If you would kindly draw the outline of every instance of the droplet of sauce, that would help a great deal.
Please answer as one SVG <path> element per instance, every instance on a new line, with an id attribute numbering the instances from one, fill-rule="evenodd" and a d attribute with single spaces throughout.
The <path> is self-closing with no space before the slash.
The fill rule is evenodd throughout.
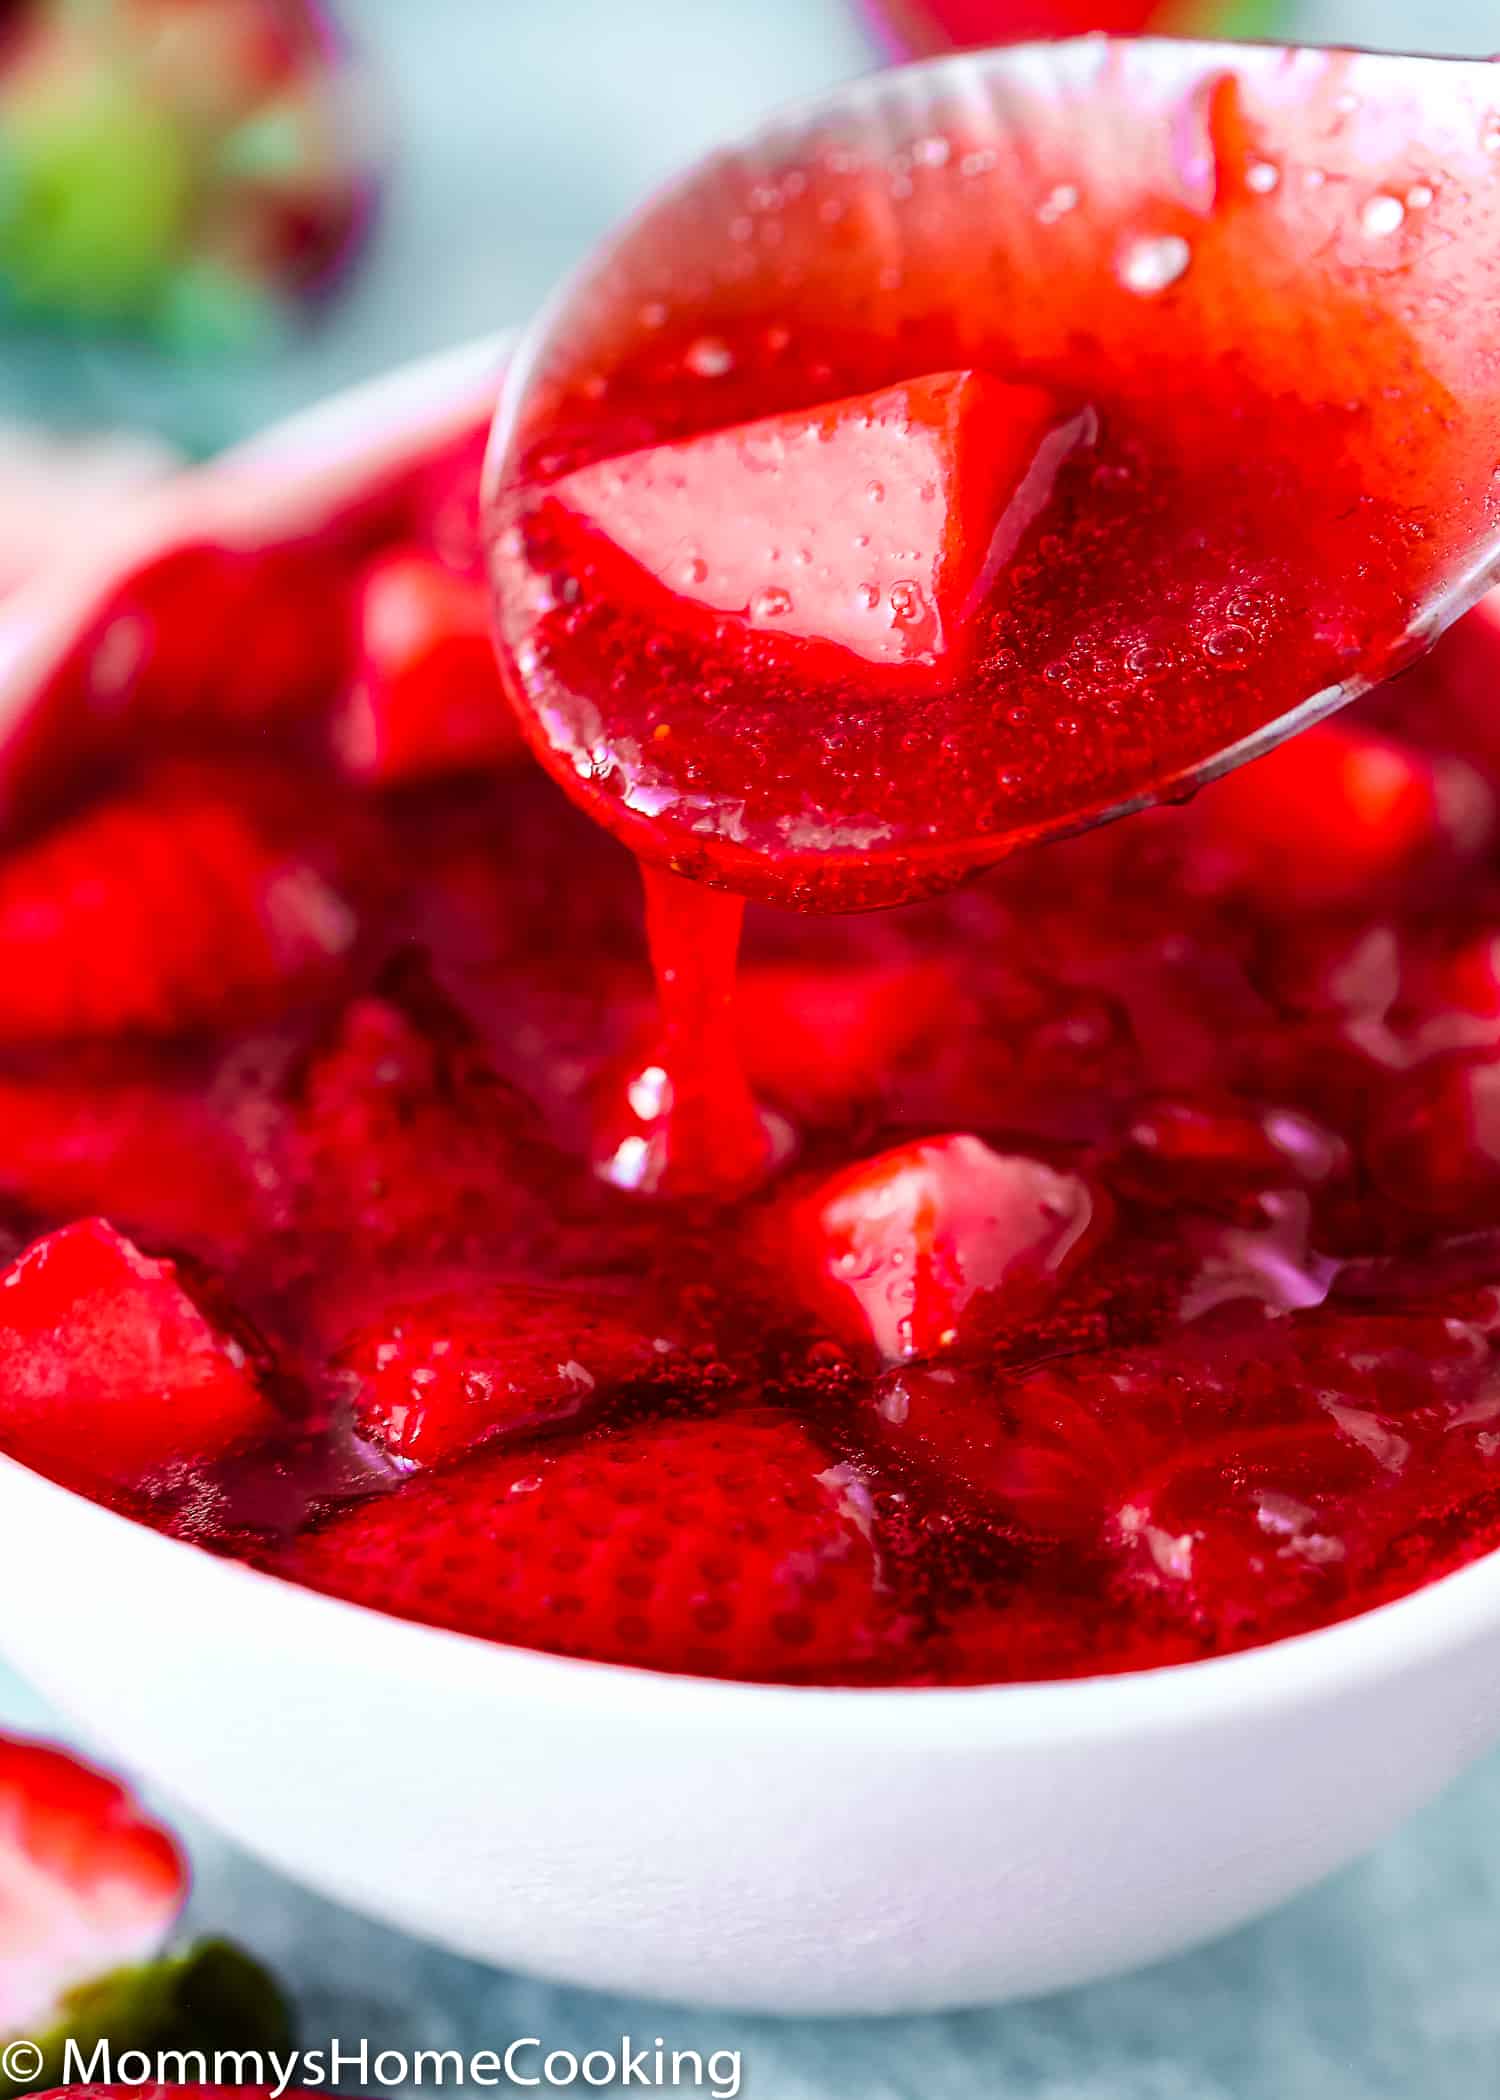
<path id="1" fill-rule="evenodd" d="M 1138 238 L 1129 243 L 1120 255 L 1118 266 L 1121 281 L 1132 291 L 1143 296 L 1152 296 L 1168 289 L 1185 275 L 1191 263 L 1192 251 L 1186 239 L 1178 235 L 1166 234 Z"/>

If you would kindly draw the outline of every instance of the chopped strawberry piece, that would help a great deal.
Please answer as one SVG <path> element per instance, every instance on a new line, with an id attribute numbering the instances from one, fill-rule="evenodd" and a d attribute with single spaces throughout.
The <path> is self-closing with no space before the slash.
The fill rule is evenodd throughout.
<path id="1" fill-rule="evenodd" d="M 163 1943 L 187 1899 L 187 1867 L 169 1833 L 148 1820 L 123 1784 L 47 1745 L 0 1736 L 0 2037 L 43 2032 L 67 1992 L 121 1967 L 149 1959 Z"/>
<path id="2" fill-rule="evenodd" d="M 596 563 L 627 558 L 617 588 L 638 594 L 647 577 L 657 617 L 742 618 L 767 636 L 820 646 L 835 674 L 854 658 L 883 667 L 941 666 L 962 647 L 969 627 L 971 594 L 996 546 L 1013 541 L 1047 498 L 1051 472 L 1042 443 L 1061 421 L 1056 398 L 1036 387 L 1009 385 L 982 373 L 949 371 L 868 394 L 605 460 L 564 477 L 549 493 L 563 513 L 590 536 Z"/>
<path id="3" fill-rule="evenodd" d="M 758 1412 L 718 1419 L 659 1421 L 579 1444 L 480 1455 L 415 1480 L 392 1495 L 341 1512 L 295 1544 L 278 1564 L 283 1573 L 348 1600 L 463 1632 L 598 1659 L 711 1675 L 792 1680 L 859 1674 L 897 1630 L 883 1589 L 867 1491 L 794 1419 Z"/>
<path id="4" fill-rule="evenodd" d="M 385 784 L 509 761 L 523 749 L 519 728 L 502 688 L 491 637 L 488 593 L 484 583 L 455 573 L 437 558 L 415 547 L 386 553 L 370 563 L 359 582 L 356 599 L 357 675 L 333 722 L 334 749 L 345 770 L 359 780 Z"/>
<path id="5" fill-rule="evenodd" d="M 1293 1182 L 1318 1184 L 1347 1165 L 1347 1146 L 1307 1117 L 1290 1110 L 1257 1108 L 1230 1100 L 1216 1102 L 1171 1098 L 1144 1105 L 1131 1123 L 1124 1167 L 1129 1179 L 1222 1192 L 1236 1183 L 1264 1187 Z"/>
<path id="6" fill-rule="evenodd" d="M 484 1253 L 493 1263 L 512 1237 L 525 1243 L 537 1229 L 536 1205 L 523 1191 L 516 1163 L 536 1141 L 530 1105 L 499 1078 L 456 1016 L 445 1013 L 428 1032 L 395 1003 L 366 997 L 347 1007 L 334 1038 L 315 1058 L 306 1075 L 290 1149 L 306 1224 L 372 1251 L 400 1247 L 416 1258 Z"/>
<path id="7" fill-rule="evenodd" d="M 887 1363 L 932 1355 L 975 1343 L 1045 1306 L 1107 1231 L 1106 1199 L 1081 1179 L 1028 1157 L 1000 1154 L 971 1134 L 919 1140 L 842 1171 L 773 1214 L 767 1235 L 776 1244 L 773 1258 L 802 1301 L 844 1338 L 871 1347 Z"/>
<path id="8" fill-rule="evenodd" d="M 549 1427 L 574 1419 L 619 1385 L 647 1377 L 659 1360 L 651 1340 L 633 1321 L 599 1303 L 597 1292 L 500 1284 L 489 1288 L 477 1277 L 466 1289 L 431 1293 L 391 1307 L 338 1351 L 334 1359 L 352 1378 L 355 1415 L 360 1429 L 402 1460 L 425 1465 L 449 1457 L 497 1434 Z"/>
<path id="9" fill-rule="evenodd" d="M 201 543 L 176 549 L 134 573 L 105 605 L 85 642 L 85 669 L 91 712 L 97 724 L 115 721 L 127 732 L 144 726 L 203 739 L 297 723 L 328 704 L 345 676 L 350 654 L 346 575 L 330 550 L 313 543 L 294 543 L 246 552 Z"/>
<path id="10" fill-rule="evenodd" d="M 1389 1536 L 1384 1470 L 1378 1456 L 1329 1416 L 1312 1416 L 1289 1427 L 1242 1427 L 1168 1457 L 1154 1473 L 1133 1484 L 1128 1500 L 1110 1512 L 1107 1534 L 1123 1557 L 1125 1578 L 1133 1586 L 1157 1593 L 1215 1644 L 1266 1638 L 1321 1596 L 1335 1615 L 1348 1561 L 1379 1549 Z"/>
<path id="11" fill-rule="evenodd" d="M 1373 891 L 1387 892 L 1441 854 L 1475 854 L 1494 833 L 1495 799 L 1481 778 L 1461 761 L 1438 759 L 1397 740 L 1340 722 L 1325 721 L 1216 783 L 1201 797 L 1200 819 L 1242 878 L 1258 893 L 1295 911 L 1311 905 L 1365 902 Z"/>
<path id="12" fill-rule="evenodd" d="M 1122 1430 L 1113 1429 L 1108 1409 L 1096 1405 L 1099 1381 L 1080 1390 L 1065 1361 L 1059 1374 L 1047 1369 L 1023 1377 L 980 1363 L 914 1364 L 888 1373 L 874 1388 L 866 1417 L 870 1432 L 941 1481 L 947 1490 L 961 1489 L 1002 1505 L 1013 1520 L 1038 1533 L 1068 1539 L 1087 1539 L 1100 1531 L 1110 1483 L 1117 1475 L 1128 1476 L 1135 1428 L 1122 1404 Z"/>
<path id="13" fill-rule="evenodd" d="M 292 836 L 226 773 L 165 768 L 141 786 L 105 796 L 0 864 L 0 969 L 6 990 L 0 1008 L 0 1041 L 12 1044 L 126 1032 L 169 1033 L 247 1017 L 299 987 L 313 988 L 345 961 L 358 927 L 352 908 L 324 871 L 325 854 L 304 836 Z"/>
<path id="14" fill-rule="evenodd" d="M 1338 1616 L 1348 1584 L 1368 1602 L 1384 1579 L 1399 1587 L 1399 1542 L 1472 1490 L 1475 1457 L 1493 1447 L 1500 1404 L 1494 1397 L 1493 1341 L 1487 1325 L 1444 1311 L 1368 1316 L 1324 1306 L 1272 1320 L 1246 1320 L 1213 1336 L 1182 1334 L 1149 1347 L 1073 1356 L 1015 1376 L 992 1364 L 915 1365 L 891 1372 L 877 1385 L 869 1427 L 944 1487 L 977 1496 L 1029 1533 L 1105 1551 L 1117 1562 L 1119 1581 L 1216 1646 L 1270 1637 L 1315 1613 Z"/>
<path id="15" fill-rule="evenodd" d="M 216 1456 L 273 1432 L 281 1418 L 265 1395 L 247 1346 L 212 1324 L 187 1291 L 174 1264 L 147 1256 L 100 1218 L 74 1223 L 37 1241 L 0 1278 L 0 1438 L 9 1454 L 65 1475 L 116 1486 L 139 1486 L 180 1462 Z"/>

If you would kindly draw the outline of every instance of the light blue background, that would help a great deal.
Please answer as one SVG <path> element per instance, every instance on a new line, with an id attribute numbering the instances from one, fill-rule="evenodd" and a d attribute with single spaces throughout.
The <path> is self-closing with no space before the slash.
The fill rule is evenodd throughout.
<path id="1" fill-rule="evenodd" d="M 1369 1861 L 1272 1919 L 1204 1952 L 1135 1978 L 1019 2008 L 936 2019 L 810 2025 L 673 2012 L 542 1986 L 454 1961 L 320 1903 L 193 1827 L 198 1927 L 232 1932 L 279 1967 L 302 2007 L 305 2040 L 366 2035 L 381 2046 L 485 2048 L 526 2033 L 577 2051 L 661 2033 L 678 2046 L 744 2048 L 752 2100 L 1449 2100 L 1495 2100 L 1500 2091 L 1500 1760 L 1464 1781 Z M 44 345 L 0 346 L 0 409 L 41 408 L 84 421 L 153 420 L 202 448 L 395 360 L 525 316 L 561 268 L 660 175 L 759 113 L 868 64 L 869 45 L 830 0 L 350 0 L 344 11 L 382 58 L 403 153 L 371 260 L 324 327 L 270 366 L 164 374 L 151 357 Z M 1500 46 L 1500 18 L 1469 0 L 1303 0 L 1302 28 L 1366 41 L 1482 49 Z M 0 1674 L 0 1724 L 55 1726 L 22 1687 Z M 422 1814 L 420 1773 L 396 1813 Z"/>
<path id="2" fill-rule="evenodd" d="M 43 412 L 86 423 L 149 422 L 202 451 L 395 361 L 524 319 L 560 273 L 661 178 L 776 107 L 869 67 L 877 53 L 852 0 L 336 0 L 341 14 L 378 62 L 397 157 L 372 253 L 320 327 L 271 362 L 167 368 L 154 355 L 39 340 L 0 345 L 0 413 Z M 1500 16 L 1491 0 L 1283 0 L 1287 33 L 1411 49 L 1500 50 Z"/>

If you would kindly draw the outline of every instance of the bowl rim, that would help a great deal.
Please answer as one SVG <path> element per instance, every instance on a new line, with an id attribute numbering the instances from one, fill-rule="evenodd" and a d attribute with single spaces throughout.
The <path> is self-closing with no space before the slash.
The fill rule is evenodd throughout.
<path id="1" fill-rule="evenodd" d="M 237 1612 L 274 1618 L 278 1654 L 298 1648 L 335 1683 L 334 1656 L 394 1677 L 506 1707 L 525 1702 L 565 1712 L 592 1708 L 595 1719 L 693 1728 L 704 1734 L 811 1739 L 823 1746 L 869 1750 L 873 1722 L 883 1747 L 947 1752 L 998 1751 L 1234 1725 L 1292 1707 L 1336 1700 L 1371 1683 L 1435 1662 L 1489 1633 L 1500 1635 L 1500 1548 L 1395 1599 L 1334 1623 L 1238 1652 L 1110 1675 L 950 1686 L 822 1686 L 711 1678 L 563 1655 L 424 1624 L 310 1589 L 289 1578 L 166 1534 L 0 1453 L 0 1511 L 17 1496 L 37 1499 L 50 1542 L 72 1524 L 94 1532 L 104 1552 L 112 1540 L 178 1594 L 187 1555 L 196 1565 L 202 1612 L 221 1633 Z"/>
<path id="2" fill-rule="evenodd" d="M 193 1555 L 199 1584 L 220 1596 L 225 1610 L 266 1608 L 279 1616 L 281 1637 L 316 1656 L 350 1654 L 387 1672 L 506 1701 L 605 1709 L 622 1719 L 650 1707 L 652 1720 L 732 1733 L 808 1735 L 835 1745 L 868 1747 L 872 1722 L 886 1741 L 941 1751 L 1096 1739 L 1235 1720 L 1346 1690 L 1426 1663 L 1500 1628 L 1500 1547 L 1406 1594 L 1325 1626 L 1233 1653 L 1108 1675 L 953 1686 L 818 1686 L 704 1678 L 554 1654 L 437 1628 L 333 1597 L 162 1533 L 0 1453 L 0 1506 L 15 1496 L 39 1496 L 50 1509 L 49 1536 L 74 1521 L 167 1570 Z M 514 336 L 505 332 L 419 358 L 282 420 L 205 466 L 192 468 L 132 502 L 77 556 L 20 585 L 0 607 L 0 736 L 11 732 L 107 589 L 135 563 L 216 531 L 240 545 L 310 529 L 356 494 L 484 416 Z"/>

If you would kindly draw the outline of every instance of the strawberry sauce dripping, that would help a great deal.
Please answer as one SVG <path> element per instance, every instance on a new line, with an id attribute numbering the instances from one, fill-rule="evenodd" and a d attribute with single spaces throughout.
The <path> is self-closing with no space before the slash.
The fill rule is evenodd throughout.
<path id="1" fill-rule="evenodd" d="M 648 944 L 655 974 L 661 1037 L 653 1062 L 634 1075 L 627 1090 L 645 1129 L 623 1140 L 600 1170 L 620 1185 L 645 1192 L 731 1194 L 759 1182 L 768 1167 L 774 1140 L 743 1073 L 735 1032 L 736 974 L 745 900 L 683 881 L 662 868 L 642 867 Z"/>

